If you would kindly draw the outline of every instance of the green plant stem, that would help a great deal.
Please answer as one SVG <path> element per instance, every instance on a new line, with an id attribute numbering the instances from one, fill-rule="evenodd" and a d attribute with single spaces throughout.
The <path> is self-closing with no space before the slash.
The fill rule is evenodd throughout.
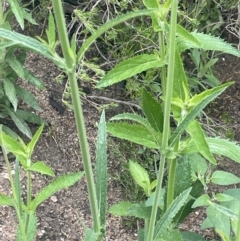
<path id="1" fill-rule="evenodd" d="M 240 207 L 239 210 L 238 217 L 237 230 L 236 237 L 236 241 L 240 241 Z"/>
<path id="2" fill-rule="evenodd" d="M 177 12 L 178 0 L 172 0 L 171 13 L 170 33 L 169 46 L 169 53 L 168 68 L 167 75 L 166 96 L 164 102 L 164 123 L 162 141 L 162 150 L 160 150 L 162 154 L 160 163 L 159 172 L 157 179 L 157 183 L 156 190 L 154 198 L 149 227 L 148 237 L 148 241 L 153 241 L 154 234 L 154 230 L 156 218 L 158 206 L 158 201 L 160 197 L 164 172 L 164 168 L 167 154 L 169 134 L 170 130 L 170 118 L 171 104 L 172 92 L 174 76 L 175 54 L 175 42 L 176 30 L 177 16 Z"/>
<path id="3" fill-rule="evenodd" d="M 28 207 L 30 211 L 31 200 L 32 192 L 32 184 L 31 175 L 31 171 L 27 171 L 27 209 Z M 27 233 L 29 223 L 29 219 L 30 215 L 27 213 L 26 221 L 25 226 L 25 233 Z M 31 161 L 29 158 L 28 163 L 29 161 L 28 166 L 31 166 Z"/>
<path id="4" fill-rule="evenodd" d="M 60 40 L 64 57 L 65 58 L 68 72 L 67 72 L 70 84 L 71 94 L 73 105 L 75 118 L 80 145 L 83 162 L 85 172 L 87 181 L 87 185 L 90 203 L 91 210 L 93 221 L 93 227 L 95 232 L 99 232 L 100 230 L 99 209 L 98 211 L 97 199 L 94 181 L 92 168 L 87 138 L 86 131 L 81 103 L 79 95 L 78 87 L 76 77 L 76 59 L 73 58 L 73 54 L 71 51 L 68 39 L 65 21 L 61 0 L 52 1 Z"/>
<path id="5" fill-rule="evenodd" d="M 165 57 L 165 50 L 164 37 L 164 33 L 165 32 L 161 31 L 159 33 L 159 39 L 160 51 L 161 61 L 164 61 Z M 166 67 L 164 66 L 162 67 L 161 68 L 161 82 L 162 92 L 162 96 L 165 96 L 166 92 L 166 81 L 167 83 L 166 75 L 167 77 L 166 72 Z"/>
<path id="6" fill-rule="evenodd" d="M 18 200 L 15 187 L 14 185 L 14 181 L 11 172 L 11 167 L 4 147 L 2 145 L 2 150 L 3 154 L 7 167 L 8 176 L 10 181 L 11 188 L 13 195 L 14 200 L 18 201 Z M 21 232 L 23 239 L 23 241 L 27 241 L 26 235 L 25 232 L 24 223 L 23 225 L 21 213 L 19 208 L 21 204 L 22 203 L 15 203 L 14 207 L 16 211 L 18 219 Z"/>
<path id="7" fill-rule="evenodd" d="M 176 171 L 177 159 L 175 158 L 171 160 L 169 160 L 168 171 L 168 186 L 167 200 L 166 211 L 171 204 L 174 198 L 174 194 L 175 190 L 174 191 L 175 175 Z M 180 138 L 179 136 L 175 143 L 174 148 L 174 152 L 177 153 L 178 153 L 179 144 L 180 140 Z"/>

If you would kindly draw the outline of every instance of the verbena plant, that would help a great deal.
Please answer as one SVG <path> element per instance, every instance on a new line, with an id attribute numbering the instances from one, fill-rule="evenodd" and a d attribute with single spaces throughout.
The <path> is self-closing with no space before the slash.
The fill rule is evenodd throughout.
<path id="1" fill-rule="evenodd" d="M 178 0 L 168 1 L 161 4 L 157 1 L 143 1 L 147 9 L 128 13 L 110 21 L 99 28 L 84 42 L 77 52 L 74 39 L 69 43 L 64 22 L 64 17 L 61 2 L 56 0 L 52 2 L 64 59 L 59 56 L 55 50 L 57 43 L 55 33 L 55 27 L 52 15 L 50 15 L 47 33 L 47 41 L 40 41 L 0 28 L 0 36 L 8 41 L 13 45 L 18 45 L 43 55 L 51 60 L 68 75 L 77 127 L 90 200 L 90 204 L 93 220 L 93 229 L 87 229 L 84 240 L 100 240 L 104 234 L 105 226 L 106 195 L 106 158 L 105 151 L 106 141 L 104 133 L 102 140 L 98 142 L 100 152 L 97 156 L 105 159 L 97 164 L 96 177 L 97 188 L 95 187 L 81 104 L 76 78 L 76 69 L 83 59 L 85 53 L 96 39 L 109 29 L 120 23 L 139 16 L 151 15 L 153 31 L 159 35 L 159 51 L 152 54 L 139 55 L 124 61 L 111 70 L 99 83 L 97 87 L 102 88 L 118 82 L 150 68 L 160 68 L 162 91 L 161 99 L 156 99 L 144 89 L 142 95 L 142 107 L 145 117 L 129 113 L 122 114 L 112 118 L 112 120 L 122 120 L 117 123 L 108 123 L 107 128 L 112 135 L 140 144 L 148 148 L 155 149 L 160 153 L 159 168 L 156 180 L 150 182 L 147 172 L 138 164 L 130 161 L 130 170 L 135 180 L 144 190 L 149 200 L 138 204 L 126 203 L 111 209 L 119 214 L 136 216 L 144 219 L 144 228 L 139 231 L 138 239 L 150 241 L 155 240 L 183 240 L 190 236 L 190 240 L 197 239 L 190 233 L 181 233 L 176 226 L 192 211 L 191 207 L 196 198 L 200 197 L 206 181 L 200 174 L 204 176 L 206 172 L 200 171 L 198 164 L 192 167 L 193 154 L 197 154 L 216 166 L 216 161 L 212 153 L 223 155 L 239 162 L 240 149 L 235 143 L 219 138 L 208 138 L 196 118 L 203 108 L 223 92 L 232 82 L 224 84 L 203 92 L 197 95 L 191 96 L 182 63 L 181 55 L 185 50 L 193 48 L 201 48 L 207 50 L 220 51 L 240 56 L 239 52 L 230 45 L 215 37 L 195 32 L 191 33 L 177 24 L 177 12 Z M 214 172 L 210 178 L 212 182 L 225 184 L 219 176 L 219 172 Z M 195 201 L 194 206 L 198 205 L 197 200 L 201 204 L 214 205 L 209 199 L 204 196 Z M 238 178 L 228 173 L 220 173 L 230 181 L 226 184 L 237 182 Z M 224 237 L 230 238 L 229 234 L 218 227 L 214 228 Z M 163 180 L 165 167 L 167 171 L 167 184 L 164 190 Z M 236 237 L 239 238 L 239 228 L 234 225 Z M 225 209 L 215 205 L 215 211 L 220 212 Z M 171 115 L 175 122 L 175 127 L 170 125 Z M 228 193 L 228 201 L 237 199 Z M 194 177 L 199 180 L 192 180 L 191 172 L 197 173 Z M 167 22 L 169 13 L 171 13 L 171 23 Z M 214 220 L 210 219 L 211 225 L 215 225 Z M 129 120 L 136 123 L 130 125 Z M 122 214 L 118 208 L 123 208 Z M 232 210 L 228 206 L 227 211 Z"/>
<path id="2" fill-rule="evenodd" d="M 0 44 L 1 46 L 0 53 L 0 118 L 2 119 L 10 118 L 19 130 L 27 136 L 32 137 L 31 131 L 26 122 L 29 122 L 41 125 L 43 122 L 40 117 L 30 111 L 18 109 L 18 105 L 20 99 L 30 107 L 37 111 L 41 109 L 37 101 L 33 95 L 25 89 L 19 86 L 17 82 L 17 78 L 27 81 L 38 88 L 42 90 L 44 87 L 40 80 L 25 68 L 24 67 L 26 56 L 26 50 L 15 45 L 6 39 L 0 37 Z M 12 23 L 14 16 L 22 29 L 24 29 L 24 21 L 26 20 L 35 25 L 36 23 L 31 16 L 23 6 L 20 6 L 21 1 L 16 1 L 10 0 L 6 1 L 0 0 L 0 27 L 10 31 L 12 28 Z M 3 125 L 2 130 L 13 136 L 17 136 L 7 125 Z"/>
<path id="3" fill-rule="evenodd" d="M 239 229 L 237 228 L 238 218 L 239 202 L 236 197 L 239 190 L 231 191 L 225 196 L 217 195 L 215 200 L 219 201 L 221 205 L 215 203 L 205 194 L 201 196 L 202 190 L 209 181 L 221 185 L 238 184 L 240 179 L 231 173 L 220 171 L 216 171 L 207 176 L 205 159 L 215 166 L 217 163 L 213 154 L 226 156 L 239 163 L 240 147 L 234 143 L 224 139 L 207 137 L 196 118 L 206 105 L 216 98 L 229 86 L 234 83 L 231 82 L 206 90 L 199 94 L 191 96 L 181 56 L 184 51 L 190 49 L 199 49 L 225 52 L 239 57 L 240 53 L 230 45 L 215 37 L 197 32 L 189 32 L 176 24 L 177 6 L 177 1 L 168 1 L 161 5 L 156 1 L 143 1 L 147 8 L 157 7 L 166 11 L 160 15 L 152 15 L 153 29 L 159 33 L 159 53 L 140 55 L 123 61 L 105 75 L 105 77 L 96 85 L 100 88 L 109 86 L 150 68 L 161 68 L 161 78 L 162 94 L 160 99 L 156 99 L 144 89 L 142 95 L 142 107 L 145 118 L 139 115 L 128 113 L 121 114 L 111 118 L 111 122 L 107 124 L 107 131 L 115 136 L 159 151 L 160 155 L 158 175 L 156 180 L 150 181 L 148 173 L 138 163 L 130 162 L 129 169 L 136 183 L 141 186 L 148 198 L 146 202 L 135 204 L 128 202 L 122 202 L 114 206 L 110 210 L 113 214 L 136 216 L 145 220 L 144 230 L 139 232 L 139 240 L 160 240 L 161 236 L 165 240 L 180 240 L 189 236 L 193 240 L 196 236 L 189 233 L 180 234 L 176 229 L 179 223 L 197 206 L 206 205 L 210 207 L 207 209 L 208 217 L 202 227 L 213 227 L 224 240 L 230 240 L 233 229 L 233 237 L 238 237 Z M 171 2 L 172 6 L 171 13 L 171 24 L 168 23 L 167 18 Z M 167 185 L 163 185 L 164 172 L 167 168 Z M 170 126 L 170 113 L 174 121 L 176 127 Z M 227 227 L 223 228 L 224 220 L 227 220 Z M 172 229 L 165 230 L 172 222 Z"/>

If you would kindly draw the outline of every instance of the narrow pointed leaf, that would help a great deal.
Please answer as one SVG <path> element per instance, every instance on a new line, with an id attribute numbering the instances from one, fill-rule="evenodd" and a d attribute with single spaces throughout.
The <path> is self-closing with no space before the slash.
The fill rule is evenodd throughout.
<path id="1" fill-rule="evenodd" d="M 137 184 L 141 187 L 142 187 L 146 195 L 149 196 L 151 191 L 150 180 L 149 176 L 146 170 L 139 164 L 130 160 L 129 165 L 129 170 L 131 174 L 132 177 Z"/>
<path id="2" fill-rule="evenodd" d="M 25 79 L 24 70 L 23 66 L 16 58 L 12 57 L 10 58 L 9 56 L 7 59 L 8 64 L 10 65 L 12 69 L 18 76 L 19 77 L 22 79 Z"/>
<path id="3" fill-rule="evenodd" d="M 183 38 L 186 42 L 190 43 L 194 43 L 192 44 L 199 46 L 200 44 L 200 43 L 196 37 L 194 37 L 194 35 L 180 25 L 178 23 L 177 26 L 177 30 L 176 28 L 177 35 L 181 37 L 182 40 Z"/>
<path id="4" fill-rule="evenodd" d="M 16 94 L 15 86 L 14 85 L 10 80 L 6 79 L 3 81 L 4 89 L 5 94 L 11 103 L 14 109 L 15 112 L 17 110 L 18 100 Z"/>
<path id="5" fill-rule="evenodd" d="M 49 44 L 54 43 L 56 38 L 55 35 L 55 25 L 53 16 L 50 10 L 48 21 L 48 27 L 46 31 L 46 32 L 48 39 Z"/>
<path id="6" fill-rule="evenodd" d="M 98 202 L 100 213 L 100 221 L 102 226 L 104 226 L 106 221 L 106 215 L 107 195 L 107 139 L 106 128 L 105 115 L 105 111 L 103 111 L 98 126 L 98 132 L 96 148 L 96 189 Z"/>
<path id="7" fill-rule="evenodd" d="M 182 59 L 178 50 L 179 49 L 176 49 L 175 60 L 174 79 L 173 86 L 173 90 L 172 97 L 175 98 L 179 98 L 184 102 L 188 100 L 190 96 L 190 91 L 189 91 L 187 78 L 183 65 Z"/>
<path id="8" fill-rule="evenodd" d="M 230 44 L 226 42 L 222 39 L 218 37 L 213 36 L 209 34 L 200 33 L 196 32 L 191 32 L 192 36 L 200 43 L 200 45 L 195 43 L 191 41 L 187 41 L 180 36 L 177 39 L 178 47 L 180 51 L 181 52 L 182 52 L 188 49 L 195 48 L 199 49 L 200 48 L 204 50 L 218 51 L 221 52 L 230 54 L 235 56 L 240 57 L 240 51 L 238 50 Z"/>
<path id="9" fill-rule="evenodd" d="M 140 124 L 146 128 L 149 132 L 150 133 L 154 136 L 156 133 L 157 135 L 157 133 L 150 124 L 147 119 L 142 117 L 142 116 L 136 114 L 130 113 L 122 113 L 124 114 L 119 114 L 111 118 L 110 121 L 117 120 L 128 120 L 136 122 Z"/>
<path id="10" fill-rule="evenodd" d="M 114 84 L 131 77 L 135 75 L 151 68 L 158 68 L 164 65 L 166 61 L 161 61 L 161 59 L 155 54 L 142 54 L 144 55 L 139 55 L 125 60 L 118 64 L 103 77 L 97 85 L 97 88 L 101 88 L 109 86 Z"/>
<path id="11" fill-rule="evenodd" d="M 174 199 L 172 203 L 167 210 L 163 215 L 159 221 L 157 222 L 154 233 L 154 241 L 157 241 L 165 231 L 171 223 L 173 219 L 180 209 L 184 204 L 188 198 L 191 191 L 191 187 L 183 192 L 176 198 Z"/>
<path id="12" fill-rule="evenodd" d="M 7 111 L 13 121 L 19 130 L 28 137 L 31 138 L 32 138 L 32 134 L 30 129 L 27 124 L 24 120 L 19 118 L 16 114 L 9 109 L 7 109 Z"/>
<path id="13" fill-rule="evenodd" d="M 52 169 L 49 167 L 44 163 L 40 161 L 37 162 L 33 164 L 28 168 L 26 169 L 29 170 L 43 174 L 54 177 L 55 175 Z"/>
<path id="14" fill-rule="evenodd" d="M 9 2 L 10 6 L 11 4 L 11 10 L 14 14 L 22 30 L 23 28 L 24 30 L 24 24 L 23 11 L 19 4 L 20 3 L 16 0 L 12 0 L 10 1 Z"/>
<path id="15" fill-rule="evenodd" d="M 63 60 L 59 57 L 56 60 L 56 57 L 54 57 L 48 48 L 48 47 L 38 41 L 37 40 L 19 33 L 11 31 L 6 29 L 0 28 L 0 35 L 1 37 L 9 40 L 14 42 L 15 45 L 19 45 L 25 48 L 27 48 L 39 54 L 44 56 L 54 62 L 57 66 L 61 68 L 65 68 L 65 65 Z"/>
<path id="16" fill-rule="evenodd" d="M 163 128 L 163 112 L 161 103 L 154 98 L 153 97 L 151 94 L 144 89 L 143 88 L 142 97 L 142 108 L 145 115 L 148 121 L 155 130 L 159 132 L 162 132 Z"/>
<path id="17" fill-rule="evenodd" d="M 17 96 L 18 96 L 29 106 L 35 109 L 36 110 L 40 111 L 41 109 L 37 100 L 36 99 L 31 93 L 24 89 L 18 86 L 15 86 Z"/>
<path id="18" fill-rule="evenodd" d="M 195 106 L 192 110 L 184 119 L 175 130 L 169 140 L 169 145 L 172 146 L 178 136 L 182 134 L 192 120 L 197 117 L 197 116 L 207 105 L 208 104 L 224 91 L 227 87 L 233 84 L 234 83 L 230 82 L 214 88 L 213 88 L 211 92 L 208 96 L 203 99 L 200 103 Z"/>
<path id="19" fill-rule="evenodd" d="M 194 120 L 188 125 L 187 130 L 188 134 L 189 133 L 192 138 L 193 142 L 194 141 L 199 153 L 204 157 L 210 162 L 215 165 L 216 165 L 216 161 L 214 157 L 211 152 L 207 142 L 205 138 L 205 134 L 200 125 L 196 120 Z"/>
<path id="20" fill-rule="evenodd" d="M 27 146 L 28 146 L 28 151 L 30 156 L 31 156 L 34 150 L 36 144 L 39 139 L 44 127 L 43 123 L 38 129 L 34 135 L 30 142 Z"/>
<path id="21" fill-rule="evenodd" d="M 43 90 L 46 88 L 44 86 L 40 79 L 32 74 L 31 72 L 24 68 L 24 79 L 28 81 L 30 83 L 38 88 L 38 89 Z"/>
<path id="22" fill-rule="evenodd" d="M 60 190 L 73 185 L 74 184 L 83 176 L 84 172 L 77 172 L 79 173 L 67 174 L 63 176 L 62 176 L 55 180 L 47 186 L 43 188 L 35 198 L 35 199 L 32 200 L 30 207 L 31 211 L 34 212 L 38 206 L 39 205 L 46 200 L 55 193 Z"/>
<path id="23" fill-rule="evenodd" d="M 18 118 L 30 123 L 38 125 L 42 125 L 43 124 L 47 125 L 47 123 L 42 119 L 41 118 L 41 117 L 36 114 L 26 110 L 22 110 L 18 109 L 15 113 Z"/>

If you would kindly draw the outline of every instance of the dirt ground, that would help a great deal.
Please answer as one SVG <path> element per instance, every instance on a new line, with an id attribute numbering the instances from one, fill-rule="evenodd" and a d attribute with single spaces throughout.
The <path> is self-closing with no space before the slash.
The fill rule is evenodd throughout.
<path id="1" fill-rule="evenodd" d="M 31 91 L 37 98 L 42 109 L 38 114 L 49 123 L 49 127 L 45 128 L 40 140 L 37 145 L 33 160 L 42 160 L 52 167 L 57 177 L 63 174 L 84 170 L 79 149 L 73 113 L 68 110 L 61 114 L 53 108 L 49 103 L 49 96 L 51 96 L 60 103 L 65 83 L 60 84 L 56 83 L 55 78 L 59 73 L 57 69 L 45 59 L 34 54 L 29 54 L 26 67 L 38 76 L 44 83 L 46 88 L 43 92 L 31 87 Z M 75 241 L 83 239 L 84 228 L 82 222 L 84 221 L 86 225 L 91 226 L 91 220 L 85 179 L 83 178 L 80 182 L 69 188 L 59 192 L 39 206 L 37 210 L 38 224 L 37 241 Z M 240 97 L 239 93 L 240 89 L 240 62 L 237 58 L 229 56 L 221 56 L 219 60 L 217 68 L 217 75 L 223 83 L 232 79 L 236 81 L 235 85 L 229 88 L 218 100 L 214 102 L 212 114 L 215 125 L 223 125 L 231 127 L 234 131 L 236 141 L 240 141 L 240 128 L 239 130 L 240 110 L 239 103 Z M 108 214 L 106 241 L 132 241 L 137 240 L 137 230 L 138 224 L 109 215 Z M 124 188 L 116 178 L 116 172 L 120 175 L 122 171 L 121 160 L 115 156 L 115 152 L 110 145 L 108 152 L 109 185 L 108 196 L 108 204 L 109 206 L 123 199 L 124 195 Z M 96 135 L 96 123 L 99 121 L 100 113 L 96 107 L 96 105 L 109 103 L 102 100 L 89 98 L 87 97 L 82 99 L 85 119 L 90 149 L 94 162 L 94 158 Z M 16 226 L 16 218 L 12 209 L 5 207 L 0 207 L 0 241 L 12 241 L 15 239 Z M 182 228 L 186 230 L 198 231 L 205 214 L 203 210 L 196 210 L 185 222 Z M 9 183 L 5 166 L 1 157 L 0 162 L 0 193 L 9 194 Z M 33 176 L 33 195 L 50 182 L 50 178 L 35 174 Z M 111 90 L 97 91 L 92 89 L 91 95 L 100 96 L 105 96 L 125 101 L 124 96 L 118 96 Z M 236 163 L 226 161 L 220 162 L 220 168 L 230 171 L 240 176 L 240 169 L 236 167 Z M 107 112 L 107 119 L 120 111 L 118 107 Z M 25 191 L 26 176 L 21 172 L 21 176 L 23 183 L 23 190 Z M 223 118 L 223 113 L 227 113 L 228 117 L 233 121 L 226 123 L 226 118 Z M 37 128 L 32 126 L 33 133 Z M 205 232 L 207 236 L 212 234 Z"/>

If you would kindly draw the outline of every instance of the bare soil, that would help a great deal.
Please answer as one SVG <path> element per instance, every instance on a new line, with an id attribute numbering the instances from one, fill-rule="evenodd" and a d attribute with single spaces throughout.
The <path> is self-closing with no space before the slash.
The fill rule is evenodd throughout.
<path id="1" fill-rule="evenodd" d="M 47 60 L 34 54 L 29 54 L 26 67 L 38 76 L 44 83 L 46 87 L 45 91 L 40 91 L 32 87 L 26 86 L 37 98 L 42 109 L 38 114 L 49 123 L 49 127 L 45 127 L 44 132 L 37 145 L 33 160 L 41 160 L 45 161 L 47 165 L 51 166 L 57 176 L 64 174 L 83 170 L 82 160 L 79 148 L 73 112 L 68 110 L 61 114 L 53 108 L 49 103 L 49 96 L 51 96 L 60 103 L 65 83 L 60 84 L 56 83 L 55 78 L 59 74 L 59 70 Z M 37 241 L 72 241 L 83 240 L 84 227 L 82 224 L 83 220 L 87 226 L 91 226 L 91 218 L 86 187 L 86 181 L 84 177 L 83 179 L 73 186 L 57 193 L 48 200 L 39 206 L 37 213 L 38 220 Z M 234 130 L 236 141 L 240 141 L 240 131 L 239 127 L 240 113 L 239 105 L 240 95 L 240 63 L 237 58 L 229 56 L 220 57 L 217 69 L 217 74 L 222 82 L 233 80 L 237 82 L 212 104 L 211 115 L 217 126 L 226 126 Z M 137 233 L 138 223 L 125 219 L 123 220 L 110 214 L 108 215 L 106 240 L 123 241 L 132 241 L 137 240 Z M 116 178 L 116 172 L 119 176 L 122 171 L 121 161 L 115 154 L 114 148 L 110 145 L 108 155 L 109 182 L 108 203 L 109 206 L 125 198 L 125 192 L 124 188 Z M 100 113 L 96 107 L 101 104 L 106 104 L 105 100 L 94 99 L 86 97 L 82 98 L 90 151 L 92 156 L 93 164 L 94 169 L 95 144 L 96 140 L 96 123 L 99 121 Z M 16 227 L 16 217 L 13 209 L 6 207 L 0 207 L 0 241 L 12 241 L 15 239 Z M 195 211 L 185 222 L 181 227 L 186 230 L 198 231 L 201 223 L 205 216 L 204 210 L 200 209 Z M 9 182 L 4 162 L 1 156 L 0 163 L 0 193 L 10 194 Z M 43 187 L 49 183 L 52 179 L 38 174 L 33 174 L 33 196 Z M 123 96 L 117 96 L 115 89 L 98 91 L 91 88 L 91 95 L 112 98 L 116 98 L 121 101 L 125 100 Z M 219 162 L 219 167 L 240 176 L 239 164 L 226 160 Z M 107 119 L 122 110 L 118 108 L 107 111 Z M 26 176 L 22 171 L 21 175 L 24 194 L 26 194 Z M 232 121 L 228 124 L 223 117 L 223 113 L 226 113 Z M 212 238 L 212 233 L 206 230 L 204 233 L 207 239 Z M 34 126 L 32 128 L 33 132 L 38 128 Z M 123 109 L 127 106 L 119 104 Z"/>

